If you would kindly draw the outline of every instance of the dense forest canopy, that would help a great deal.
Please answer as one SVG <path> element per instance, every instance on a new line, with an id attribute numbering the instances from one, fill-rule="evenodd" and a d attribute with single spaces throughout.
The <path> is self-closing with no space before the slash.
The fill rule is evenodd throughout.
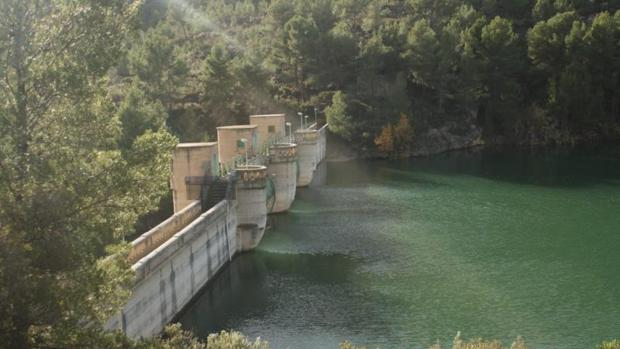
<path id="1" fill-rule="evenodd" d="M 436 128 L 458 135 L 476 127 L 482 141 L 521 143 L 569 143 L 585 140 L 616 139 L 620 133 L 620 12 L 620 1 L 574 0 L 314 0 L 306 1 L 214 0 L 151 0 L 141 10 L 141 32 L 128 41 L 128 54 L 116 71 L 115 82 L 143 88 L 149 97 L 160 101 L 169 114 L 168 124 L 181 140 L 199 140 L 214 134 L 214 126 L 243 122 L 250 113 L 286 110 L 293 115 L 300 110 L 313 117 L 315 107 L 320 117 L 327 117 L 333 132 L 361 147 L 407 153 L 417 136 Z M 394 148 L 385 139 L 404 116 L 411 124 L 404 139 L 413 142 Z"/>
<path id="2" fill-rule="evenodd" d="M 123 305 L 132 277 L 124 257 L 127 251 L 124 237 L 143 231 L 139 220 L 165 202 L 171 150 L 177 142 L 213 139 L 216 125 L 246 123 L 248 114 L 270 112 L 303 113 L 329 121 L 331 130 L 360 149 L 407 156 L 416 145 L 416 140 L 430 133 L 477 135 L 480 142 L 567 143 L 585 140 L 618 139 L 620 129 L 620 1 L 572 0 L 270 0 L 107 0 L 1 0 L 0 5 L 0 263 L 0 347 L 133 347 L 122 335 L 102 333 L 102 324 Z"/>

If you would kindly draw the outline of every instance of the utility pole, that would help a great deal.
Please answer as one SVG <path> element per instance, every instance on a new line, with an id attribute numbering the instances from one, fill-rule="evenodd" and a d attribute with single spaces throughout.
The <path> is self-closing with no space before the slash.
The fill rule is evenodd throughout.
<path id="1" fill-rule="evenodd" d="M 248 156 L 247 143 L 247 139 L 245 138 L 240 139 L 240 141 L 244 144 L 245 154 L 245 166 L 247 169 L 248 165 Z"/>
<path id="2" fill-rule="evenodd" d="M 292 136 L 292 126 L 291 122 L 287 122 L 284 124 L 288 127 L 289 133 L 288 131 L 289 139 L 289 143 L 293 143 Z"/>

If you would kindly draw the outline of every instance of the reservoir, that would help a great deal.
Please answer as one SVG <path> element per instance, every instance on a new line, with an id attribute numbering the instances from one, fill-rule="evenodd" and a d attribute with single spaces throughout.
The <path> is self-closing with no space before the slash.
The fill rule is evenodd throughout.
<path id="1" fill-rule="evenodd" d="M 272 348 L 337 348 L 345 339 L 370 348 L 426 348 L 438 341 L 446 347 L 459 330 L 465 338 L 480 337 L 501 340 L 508 344 L 521 334 L 530 348 L 594 349 L 602 340 L 620 337 L 620 147 L 603 146 L 592 149 L 528 150 L 479 150 L 450 153 L 421 159 L 324 162 L 323 182 L 299 190 L 291 211 L 270 217 L 272 228 L 255 251 L 237 256 L 178 318 L 185 328 L 202 337 L 227 328 L 269 341 Z"/>

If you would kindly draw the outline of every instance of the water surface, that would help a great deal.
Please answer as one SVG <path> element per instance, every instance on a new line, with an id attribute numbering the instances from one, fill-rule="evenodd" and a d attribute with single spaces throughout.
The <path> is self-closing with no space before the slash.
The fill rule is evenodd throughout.
<path id="1" fill-rule="evenodd" d="M 260 336 L 270 342 L 272 348 L 334 348 L 345 339 L 371 347 L 392 348 L 426 348 L 438 340 L 446 345 L 459 330 L 466 337 L 499 338 L 507 343 L 521 334 L 531 348 L 590 349 L 605 338 L 620 337 L 620 147 L 603 147 L 586 150 L 531 151 L 493 150 L 456 153 L 402 161 L 358 161 L 327 164 L 325 184 L 298 191 L 296 202 L 290 212 L 272 217 L 273 227 L 255 252 L 238 256 L 179 318 L 184 326 L 201 336 L 224 329 L 236 329 L 252 337 Z"/>

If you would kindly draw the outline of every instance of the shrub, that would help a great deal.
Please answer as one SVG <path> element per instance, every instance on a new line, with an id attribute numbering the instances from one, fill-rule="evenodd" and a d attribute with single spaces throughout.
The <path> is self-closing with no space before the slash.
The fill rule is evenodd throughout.
<path id="1" fill-rule="evenodd" d="M 349 341 L 344 341 L 346 342 L 341 343 L 339 347 L 339 349 L 366 349 L 366 347 L 358 347 L 354 345 Z"/>
<path id="2" fill-rule="evenodd" d="M 414 140 L 414 135 L 415 131 L 407 116 L 402 114 L 396 126 L 392 126 L 389 122 L 385 127 L 383 127 L 380 133 L 374 140 L 374 142 L 380 152 L 386 155 L 395 156 L 408 156 L 412 148 Z"/>
<path id="3" fill-rule="evenodd" d="M 218 334 L 213 334 L 209 335 L 208 340 L 208 344 L 207 349 L 269 349 L 269 345 L 266 341 L 262 341 L 259 337 L 253 343 L 246 337 L 242 334 L 238 332 L 233 331 L 229 332 L 223 331 Z"/>
<path id="4" fill-rule="evenodd" d="M 460 337 L 462 336 L 459 331 L 453 341 L 452 349 L 508 349 L 500 342 L 496 340 L 492 341 L 487 341 L 482 339 L 464 340 Z M 510 349 L 527 349 L 525 343 L 521 337 L 519 337 L 511 344 Z M 431 349 L 442 349 L 441 345 L 436 344 L 431 347 Z"/>
<path id="5" fill-rule="evenodd" d="M 269 343 L 258 338 L 253 342 L 239 332 L 233 331 L 224 331 L 209 335 L 206 343 L 194 337 L 191 332 L 182 330 L 179 324 L 167 326 L 164 332 L 164 339 L 160 341 L 156 341 L 152 347 L 159 349 L 175 349 L 179 348 L 188 349 L 269 349 Z"/>
<path id="6" fill-rule="evenodd" d="M 610 341 L 606 341 L 600 344 L 597 349 L 620 349 L 620 340 L 618 339 L 617 339 Z"/>

